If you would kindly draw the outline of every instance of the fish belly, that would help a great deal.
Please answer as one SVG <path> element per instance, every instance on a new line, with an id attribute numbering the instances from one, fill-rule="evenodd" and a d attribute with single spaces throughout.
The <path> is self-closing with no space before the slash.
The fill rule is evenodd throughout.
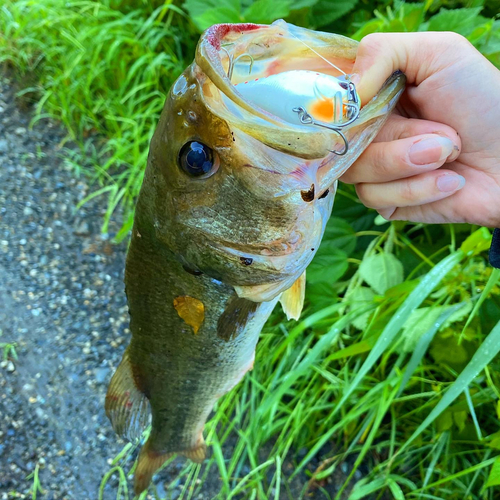
<path id="1" fill-rule="evenodd" d="M 154 256 L 142 251 L 141 244 L 133 240 L 127 257 L 126 288 L 131 318 L 132 340 L 110 385 L 106 400 L 106 411 L 117 433 L 131 439 L 139 438 L 148 419 L 148 405 L 151 409 L 152 427 L 150 437 L 141 450 L 136 476 L 136 491 L 140 492 L 147 487 L 155 471 L 174 453 L 179 453 L 197 462 L 205 459 L 206 447 L 202 434 L 204 425 L 217 400 L 236 385 L 253 364 L 255 348 L 261 329 L 278 300 L 257 303 L 238 298 L 232 288 L 208 277 L 191 275 L 171 256 Z"/>

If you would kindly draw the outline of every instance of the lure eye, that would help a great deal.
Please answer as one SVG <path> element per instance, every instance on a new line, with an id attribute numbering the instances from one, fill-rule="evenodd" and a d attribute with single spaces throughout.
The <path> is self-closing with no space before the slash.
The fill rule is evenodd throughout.
<path id="1" fill-rule="evenodd" d="M 195 141 L 189 141 L 181 149 L 179 155 L 179 165 L 184 172 L 193 177 L 207 177 L 213 174 L 217 170 L 218 164 L 218 158 L 212 149 L 201 142 Z"/>

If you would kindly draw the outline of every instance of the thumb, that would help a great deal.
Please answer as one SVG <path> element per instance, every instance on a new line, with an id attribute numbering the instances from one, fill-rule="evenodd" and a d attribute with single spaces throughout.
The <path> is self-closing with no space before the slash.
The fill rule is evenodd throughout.
<path id="1" fill-rule="evenodd" d="M 418 85 L 432 75 L 457 60 L 466 45 L 471 45 L 463 36 L 450 32 L 426 32 L 424 33 L 375 33 L 368 35 L 361 40 L 352 72 L 359 77 L 354 77 L 354 82 L 358 78 L 357 90 L 363 104 L 371 100 L 380 89 L 388 77 L 396 70 L 400 70 L 406 75 L 408 84 Z"/>

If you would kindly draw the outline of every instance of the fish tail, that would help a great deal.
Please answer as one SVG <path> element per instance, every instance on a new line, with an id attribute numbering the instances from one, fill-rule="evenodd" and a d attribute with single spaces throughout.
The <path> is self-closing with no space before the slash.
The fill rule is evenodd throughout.
<path id="1" fill-rule="evenodd" d="M 114 429 L 117 434 L 131 441 L 135 441 L 139 439 L 149 419 L 149 406 L 148 401 L 144 394 L 137 388 L 135 383 L 131 364 L 126 351 L 118 368 L 113 376 L 108 389 L 105 401 L 105 406 L 106 414 L 111 422 Z"/>
<path id="2" fill-rule="evenodd" d="M 187 450 L 183 450 L 176 452 L 161 453 L 154 450 L 152 444 L 151 437 L 144 445 L 139 455 L 137 468 L 135 472 L 135 481 L 134 486 L 135 494 L 138 495 L 147 489 L 155 472 L 170 458 L 175 454 L 178 453 L 197 463 L 201 463 L 206 457 L 206 443 L 201 435 L 195 448 Z"/>

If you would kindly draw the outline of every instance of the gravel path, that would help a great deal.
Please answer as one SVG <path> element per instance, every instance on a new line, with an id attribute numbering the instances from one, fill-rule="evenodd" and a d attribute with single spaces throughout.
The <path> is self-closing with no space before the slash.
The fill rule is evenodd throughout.
<path id="1" fill-rule="evenodd" d="M 111 245 L 107 237 L 99 234 L 105 203 L 104 198 L 88 204 L 76 213 L 74 206 L 90 192 L 87 183 L 64 165 L 58 146 L 64 136 L 60 128 L 46 121 L 29 130 L 29 115 L 16 109 L 13 88 L 4 80 L 0 85 L 0 314 L 1 342 L 16 342 L 19 360 L 2 362 L 0 373 L 0 499 L 11 498 L 7 492 L 16 491 L 24 499 L 33 482 L 25 478 L 40 463 L 40 482 L 47 492 L 43 499 L 97 499 L 97 487 L 108 460 L 123 446 L 113 433 L 103 411 L 103 401 L 108 381 L 121 356 L 121 345 L 129 340 L 127 309 L 122 278 L 126 245 Z M 115 221 L 110 227 L 115 232 L 119 227 Z"/>

